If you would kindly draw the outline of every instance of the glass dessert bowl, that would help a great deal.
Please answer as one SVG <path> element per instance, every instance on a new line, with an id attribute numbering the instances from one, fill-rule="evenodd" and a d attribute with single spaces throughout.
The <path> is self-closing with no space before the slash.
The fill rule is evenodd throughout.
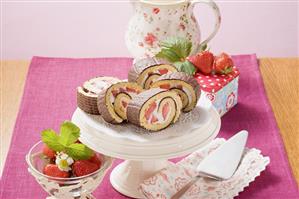
<path id="1" fill-rule="evenodd" d="M 51 197 L 52 199 L 57 198 L 69 199 L 76 198 L 94 198 L 91 193 L 99 186 L 103 179 L 106 173 L 112 164 L 112 158 L 107 156 L 102 155 L 100 156 L 101 162 L 101 167 L 95 171 L 89 174 L 83 176 L 75 177 L 62 178 L 58 177 L 52 177 L 44 174 L 43 170 L 46 164 L 50 163 L 50 159 L 44 157 L 42 150 L 44 145 L 42 141 L 38 141 L 30 150 L 26 156 L 26 161 L 28 165 L 28 171 Z"/>

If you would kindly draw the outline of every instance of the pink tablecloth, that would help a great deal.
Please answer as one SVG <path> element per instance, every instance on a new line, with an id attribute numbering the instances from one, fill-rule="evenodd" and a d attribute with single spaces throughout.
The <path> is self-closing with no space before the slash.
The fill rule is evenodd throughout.
<path id="1" fill-rule="evenodd" d="M 101 75 L 114 75 L 125 79 L 132 60 L 128 58 L 111 58 L 77 59 L 48 58 L 34 57 L 30 66 L 25 88 L 24 94 L 14 130 L 11 144 L 1 182 L 1 191 L 0 198 L 4 199 L 27 198 L 45 198 L 46 194 L 27 171 L 27 166 L 25 162 L 25 155 L 29 148 L 40 139 L 40 134 L 41 130 L 51 127 L 57 129 L 62 121 L 71 118 L 72 114 L 76 107 L 76 87 L 89 78 Z M 223 117 L 220 137 L 228 137 L 242 129 L 247 129 L 250 133 L 248 146 L 261 149 L 263 153 L 271 158 L 271 163 L 265 172 L 252 183 L 240 194 L 239 198 L 265 198 L 280 199 L 284 198 L 291 199 L 299 199 L 298 189 L 291 172 L 280 136 L 273 114 L 266 97 L 258 66 L 257 60 L 255 55 L 242 55 L 233 57 L 236 65 L 240 68 L 239 99 L 239 104 Z M 113 189 L 109 182 L 109 172 L 102 184 L 95 192 L 96 198 L 125 198 Z M 120 162 L 118 160 L 113 166 Z"/>

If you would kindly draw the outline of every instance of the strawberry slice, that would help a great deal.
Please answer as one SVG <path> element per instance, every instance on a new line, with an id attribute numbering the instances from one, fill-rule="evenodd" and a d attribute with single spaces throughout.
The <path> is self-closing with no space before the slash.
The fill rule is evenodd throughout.
<path id="1" fill-rule="evenodd" d="M 112 90 L 111 92 L 114 97 L 116 97 L 118 95 L 118 91 L 116 90 Z"/>
<path id="2" fill-rule="evenodd" d="M 211 74 L 213 67 L 214 57 L 212 53 L 208 51 L 204 51 L 192 56 L 190 56 L 186 59 L 193 64 L 196 68 L 204 74 L 206 75 Z"/>
<path id="3" fill-rule="evenodd" d="M 126 87 L 126 89 L 128 92 L 132 92 L 136 93 L 136 90 L 132 88 Z"/>
<path id="4" fill-rule="evenodd" d="M 127 102 L 123 101 L 121 102 L 123 107 L 126 108 L 128 104 Z"/>
<path id="5" fill-rule="evenodd" d="M 161 75 L 168 73 L 168 69 L 160 69 L 158 70 Z"/>
<path id="6" fill-rule="evenodd" d="M 56 152 L 48 147 L 47 145 L 44 145 L 42 151 L 44 155 L 51 159 L 54 158 L 55 158 L 56 154 Z"/>
<path id="7" fill-rule="evenodd" d="M 43 172 L 44 174 L 52 177 L 67 178 L 70 176 L 69 172 L 63 171 L 60 170 L 56 164 L 48 164 L 44 167 Z"/>
<path id="8" fill-rule="evenodd" d="M 149 107 L 145 113 L 145 117 L 148 121 L 149 120 L 150 116 L 156 108 L 157 106 L 156 102 L 152 102 L 154 103 L 151 103 Z"/>
<path id="9" fill-rule="evenodd" d="M 163 89 L 168 89 L 166 90 L 170 89 L 170 84 L 164 84 L 160 85 L 160 88 Z"/>
<path id="10" fill-rule="evenodd" d="M 169 103 L 167 103 L 163 106 L 162 111 L 162 115 L 164 120 L 165 120 L 169 112 L 170 108 Z"/>
<path id="11" fill-rule="evenodd" d="M 181 85 L 177 85 L 176 88 L 181 89 L 183 89 L 183 86 Z"/>
<path id="12" fill-rule="evenodd" d="M 82 176 L 87 175 L 94 172 L 95 171 L 101 167 L 99 166 L 95 163 L 88 160 L 77 160 L 79 161 L 75 161 L 72 167 L 73 171 L 73 173 L 77 176 Z"/>
<path id="13" fill-rule="evenodd" d="M 152 123 L 150 124 L 152 124 L 158 121 L 158 118 L 153 115 L 150 122 Z"/>
<path id="14" fill-rule="evenodd" d="M 125 92 L 127 90 L 121 87 L 119 88 L 120 92 Z"/>

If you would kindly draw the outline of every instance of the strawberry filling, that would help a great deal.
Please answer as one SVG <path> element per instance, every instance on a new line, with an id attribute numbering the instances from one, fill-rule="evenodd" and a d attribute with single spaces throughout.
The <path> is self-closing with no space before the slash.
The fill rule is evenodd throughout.
<path id="1" fill-rule="evenodd" d="M 158 70 L 161 75 L 168 73 L 168 69 L 160 69 Z"/>
<path id="2" fill-rule="evenodd" d="M 128 92 L 132 92 L 136 93 L 136 90 L 132 88 L 126 87 L 126 89 Z"/>
<path id="3" fill-rule="evenodd" d="M 151 115 L 156 108 L 157 106 L 156 102 L 155 102 L 151 103 L 151 104 L 145 113 L 145 117 L 148 121 L 149 120 Z"/>
<path id="4" fill-rule="evenodd" d="M 111 92 L 114 97 L 116 97 L 118 94 L 118 90 L 112 90 Z"/>
<path id="5" fill-rule="evenodd" d="M 153 115 L 150 122 L 152 124 L 158 121 L 158 118 Z"/>
<path id="6" fill-rule="evenodd" d="M 170 84 L 164 84 L 160 85 L 160 88 L 163 89 L 168 89 L 166 90 L 170 89 Z"/>
<path id="7" fill-rule="evenodd" d="M 119 88 L 120 92 L 124 92 L 127 91 L 123 88 L 121 87 Z"/>
<path id="8" fill-rule="evenodd" d="M 176 88 L 181 89 L 183 89 L 182 85 L 177 85 Z"/>
<path id="9" fill-rule="evenodd" d="M 125 109 L 127 107 L 128 103 L 124 101 L 122 101 L 122 105 Z"/>
<path id="10" fill-rule="evenodd" d="M 169 103 L 167 103 L 163 106 L 162 111 L 162 115 L 164 120 L 166 120 L 168 114 L 170 109 Z"/>

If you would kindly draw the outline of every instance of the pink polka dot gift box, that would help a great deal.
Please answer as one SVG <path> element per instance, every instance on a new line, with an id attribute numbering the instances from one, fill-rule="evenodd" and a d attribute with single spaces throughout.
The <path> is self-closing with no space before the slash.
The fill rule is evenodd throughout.
<path id="1" fill-rule="evenodd" d="M 237 104 L 238 90 L 239 70 L 234 66 L 231 73 L 227 74 L 213 74 L 205 75 L 202 73 L 197 73 L 195 76 L 197 80 L 201 87 L 202 93 L 207 96 L 208 99 L 210 99 L 213 105 L 219 113 L 222 116 Z"/>
<path id="2" fill-rule="evenodd" d="M 203 94 L 207 96 L 221 116 L 230 110 L 233 106 L 237 104 L 239 70 L 236 68 L 230 55 L 224 52 L 218 55 L 214 55 L 207 47 L 207 44 L 200 46 L 197 53 L 191 53 L 192 42 L 185 38 L 174 37 L 167 39 L 161 43 L 161 51 L 155 57 L 164 59 L 176 66 L 179 71 L 184 72 L 195 77 L 200 85 Z"/>

